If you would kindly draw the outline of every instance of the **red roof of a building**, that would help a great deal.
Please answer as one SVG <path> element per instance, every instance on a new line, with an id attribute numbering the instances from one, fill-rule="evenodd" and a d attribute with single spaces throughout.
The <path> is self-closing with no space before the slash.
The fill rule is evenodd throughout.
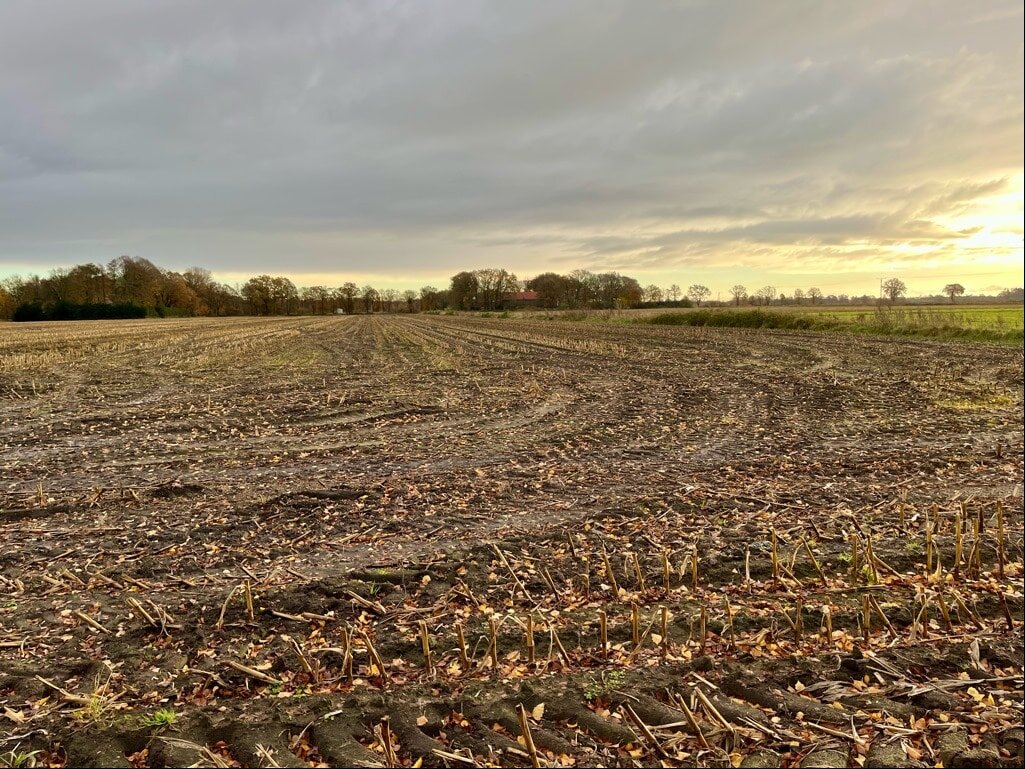
<path id="1" fill-rule="evenodd" d="M 539 294 L 535 291 L 521 291 L 519 292 L 513 292 L 509 294 L 509 298 L 520 301 L 531 301 L 539 299 Z"/>

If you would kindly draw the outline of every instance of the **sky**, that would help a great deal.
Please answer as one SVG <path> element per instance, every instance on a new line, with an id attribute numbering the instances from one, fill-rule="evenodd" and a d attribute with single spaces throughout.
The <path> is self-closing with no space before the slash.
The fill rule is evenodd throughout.
<path id="1" fill-rule="evenodd" d="M 282 2 L 259 0 L 206 2 L 5 0 L 0 6 L 0 277 L 129 254 L 175 270 L 199 264 L 229 283 L 263 272 L 287 275 L 300 285 L 372 282 L 381 287 L 444 286 L 455 271 L 498 265 L 524 278 L 546 270 L 616 270 L 659 285 L 702 283 L 724 296 L 731 285 L 821 288 L 827 293 L 875 294 L 881 277 L 902 277 L 913 295 L 934 293 L 955 280 L 974 293 L 1023 284 L 1023 23 L 1021 2 L 613 2 L 609 0 Z"/>

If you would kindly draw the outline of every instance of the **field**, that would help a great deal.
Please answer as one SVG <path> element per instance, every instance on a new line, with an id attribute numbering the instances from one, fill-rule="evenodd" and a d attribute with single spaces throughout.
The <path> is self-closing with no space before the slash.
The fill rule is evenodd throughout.
<path id="1" fill-rule="evenodd" d="M 843 306 L 821 305 L 668 309 L 642 309 L 619 311 L 527 311 L 520 314 L 525 317 L 575 320 L 647 323 L 659 325 L 687 325 L 814 330 L 822 332 L 884 336 L 898 336 L 1022 345 L 1025 316 L 1022 305 L 952 305 Z"/>
<path id="2" fill-rule="evenodd" d="M 0 324 L 0 765 L 100 766 L 1019 766 L 1023 748 L 1022 350 L 1018 347 L 813 333 L 455 316 L 308 317 Z"/>

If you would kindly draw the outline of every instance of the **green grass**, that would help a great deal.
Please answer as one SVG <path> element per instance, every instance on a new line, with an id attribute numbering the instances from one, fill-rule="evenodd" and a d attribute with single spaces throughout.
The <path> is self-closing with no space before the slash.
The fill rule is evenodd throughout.
<path id="1" fill-rule="evenodd" d="M 670 325 L 799 330 L 902 336 L 1021 345 L 1023 341 L 1023 312 L 1021 307 L 884 307 L 866 308 L 812 308 L 698 309 L 658 313 L 632 318 L 633 322 L 655 325 Z"/>
<path id="2" fill-rule="evenodd" d="M 158 728 L 172 726 L 177 720 L 177 714 L 172 708 L 162 708 L 157 710 L 152 714 L 143 718 L 143 725 L 149 727 Z"/>
<path id="3" fill-rule="evenodd" d="M 1011 407 L 1014 403 L 1014 399 L 1005 394 L 989 394 L 971 398 L 949 398 L 936 401 L 937 406 L 957 411 L 984 411 Z"/>
<path id="4" fill-rule="evenodd" d="M 615 690 L 623 685 L 626 679 L 625 673 L 619 670 L 612 670 L 607 673 L 603 674 L 599 680 L 593 679 L 589 682 L 585 688 L 585 696 L 588 701 L 592 701 Z"/>
<path id="5" fill-rule="evenodd" d="M 0 767 L 9 767 L 12 769 L 19 769 L 36 766 L 35 757 L 42 752 L 38 750 L 30 751 L 19 751 L 15 749 L 4 754 L 0 755 Z"/>

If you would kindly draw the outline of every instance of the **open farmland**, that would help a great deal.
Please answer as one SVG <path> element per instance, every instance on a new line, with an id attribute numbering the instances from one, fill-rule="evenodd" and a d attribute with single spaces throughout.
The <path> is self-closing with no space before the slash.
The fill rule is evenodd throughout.
<path id="1" fill-rule="evenodd" d="M 38 752 L 33 761 L 82 766 L 413 766 L 739 766 L 1017 766 L 1022 757 L 1022 349 L 772 331 L 425 316 L 343 317 L 56 323 L 0 325 L 0 751 Z"/>

